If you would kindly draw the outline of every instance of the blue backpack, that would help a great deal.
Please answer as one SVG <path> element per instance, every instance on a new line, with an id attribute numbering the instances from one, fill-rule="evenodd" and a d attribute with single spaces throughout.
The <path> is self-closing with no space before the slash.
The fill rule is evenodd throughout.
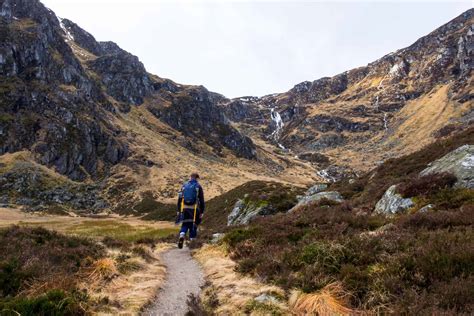
<path id="1" fill-rule="evenodd" d="M 199 183 L 196 181 L 188 181 L 183 187 L 183 196 L 184 204 L 189 205 L 194 205 L 198 202 L 197 201 L 199 190 Z"/>

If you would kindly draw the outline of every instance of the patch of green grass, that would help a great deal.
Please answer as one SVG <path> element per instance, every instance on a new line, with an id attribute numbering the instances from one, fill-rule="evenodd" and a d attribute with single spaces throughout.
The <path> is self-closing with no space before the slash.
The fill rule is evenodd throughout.
<path id="1" fill-rule="evenodd" d="M 74 234 L 81 236 L 86 236 L 95 238 L 104 237 L 109 237 L 124 241 L 133 242 L 147 238 L 157 239 L 169 236 L 178 232 L 178 228 L 155 228 L 144 226 L 135 226 L 124 223 L 121 223 L 113 220 L 99 221 L 90 220 L 73 226 L 67 229 L 67 233 Z"/>
<path id="2" fill-rule="evenodd" d="M 264 315 L 284 315 L 283 311 L 277 306 L 273 304 L 271 304 L 260 302 L 256 300 L 249 300 L 245 306 L 244 310 L 246 314 L 252 314 L 254 313 Z"/>

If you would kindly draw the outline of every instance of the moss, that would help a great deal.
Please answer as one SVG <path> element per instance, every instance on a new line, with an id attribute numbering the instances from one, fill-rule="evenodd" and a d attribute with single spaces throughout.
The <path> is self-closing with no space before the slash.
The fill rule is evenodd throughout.
<path id="1" fill-rule="evenodd" d="M 13 122 L 15 118 L 11 114 L 7 113 L 0 113 L 0 124 L 7 124 Z"/>
<path id="2" fill-rule="evenodd" d="M 275 305 L 257 301 L 257 300 L 254 299 L 247 302 L 244 308 L 244 312 L 247 314 L 253 314 L 272 315 L 285 315 L 285 314 L 279 307 Z"/>

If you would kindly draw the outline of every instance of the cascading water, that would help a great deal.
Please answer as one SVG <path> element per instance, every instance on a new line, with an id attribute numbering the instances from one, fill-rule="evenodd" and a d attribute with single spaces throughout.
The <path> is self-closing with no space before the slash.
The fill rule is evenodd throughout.
<path id="1" fill-rule="evenodd" d="M 272 138 L 276 141 L 278 142 L 282 128 L 283 128 L 284 124 L 280 114 L 273 108 L 271 108 L 271 118 L 274 123 L 275 123 L 276 127 L 275 129 L 270 136 Z M 281 149 L 285 150 L 286 149 L 282 144 L 278 143 L 278 145 Z"/>

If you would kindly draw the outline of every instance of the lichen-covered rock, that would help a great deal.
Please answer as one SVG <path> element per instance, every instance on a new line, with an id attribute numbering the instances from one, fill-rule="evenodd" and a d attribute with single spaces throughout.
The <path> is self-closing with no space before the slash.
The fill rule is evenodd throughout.
<path id="1" fill-rule="evenodd" d="M 384 195 L 382 197 L 377 203 L 375 207 L 375 213 L 390 215 L 396 214 L 404 211 L 414 206 L 414 202 L 409 198 L 404 198 L 396 192 L 397 185 L 393 185 L 388 188 Z"/>
<path id="2" fill-rule="evenodd" d="M 308 196 L 315 195 L 313 194 L 319 193 L 327 189 L 328 185 L 324 183 L 318 183 L 320 184 L 316 184 L 311 187 L 306 191 L 305 195 Z"/>
<path id="3" fill-rule="evenodd" d="M 340 203 L 344 201 L 343 197 L 342 196 L 339 192 L 335 191 L 328 191 L 326 192 L 321 192 L 310 195 L 306 195 L 300 198 L 298 204 L 296 204 L 293 208 L 289 210 L 289 212 L 293 212 L 294 211 L 300 207 L 315 202 L 323 200 L 328 200 L 333 202 Z"/>
<path id="4" fill-rule="evenodd" d="M 260 205 L 253 203 L 246 202 L 245 200 L 239 199 L 235 204 L 231 212 L 228 216 L 227 226 L 231 226 L 238 225 L 243 225 L 247 224 L 258 216 L 263 215 L 270 212 L 268 212 L 267 207 L 268 205 L 264 203 Z"/>
<path id="5" fill-rule="evenodd" d="M 454 186 L 457 187 L 461 187 L 473 189 L 474 187 L 474 145 L 464 145 L 433 162 L 419 174 L 423 176 L 439 173 L 450 173 L 457 177 L 457 181 Z"/>
<path id="6" fill-rule="evenodd" d="M 29 210 L 36 211 L 43 211 L 59 205 L 71 210 L 92 213 L 98 212 L 108 207 L 108 203 L 100 196 L 100 186 L 80 183 L 68 182 L 62 182 L 57 179 L 52 179 L 38 169 L 20 166 L 13 169 L 0 175 L 0 191 L 4 194 L 0 200 L 6 202 L 5 204 L 24 206 Z"/>

